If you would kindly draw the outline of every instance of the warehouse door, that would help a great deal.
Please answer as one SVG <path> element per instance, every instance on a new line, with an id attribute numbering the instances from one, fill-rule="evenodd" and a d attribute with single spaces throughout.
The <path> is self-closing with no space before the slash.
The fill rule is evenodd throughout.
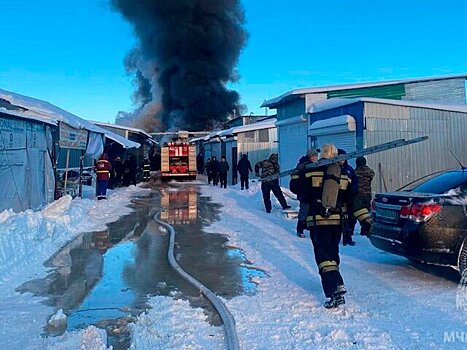
<path id="1" fill-rule="evenodd" d="M 304 122 L 278 126 L 279 142 L 279 162 L 281 169 L 281 171 L 295 168 L 300 158 L 306 154 L 307 148 L 307 126 L 306 121 Z M 281 185 L 286 186 L 285 182 Z"/>
<path id="2" fill-rule="evenodd" d="M 310 144 L 315 148 L 320 148 L 325 144 L 331 143 L 349 153 L 356 150 L 356 142 L 355 121 L 353 117 L 349 116 L 341 116 L 315 122 L 310 127 Z M 350 165 L 355 168 L 355 159 L 349 160 Z"/>

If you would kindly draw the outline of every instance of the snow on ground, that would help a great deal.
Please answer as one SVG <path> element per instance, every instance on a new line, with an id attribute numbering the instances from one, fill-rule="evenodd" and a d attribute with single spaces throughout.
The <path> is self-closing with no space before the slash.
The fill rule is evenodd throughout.
<path id="1" fill-rule="evenodd" d="M 325 301 L 315 263 L 310 240 L 297 238 L 295 234 L 296 221 L 285 218 L 277 201 L 271 214 L 265 212 L 258 184 L 253 184 L 249 191 L 239 191 L 238 186 L 222 189 L 204 186 L 203 194 L 212 197 L 213 201 L 223 204 L 221 220 L 209 227 L 209 231 L 227 234 L 232 244 L 244 250 L 248 259 L 258 268 L 265 270 L 269 277 L 258 279 L 258 293 L 253 296 L 241 296 L 226 302 L 235 319 L 242 349 L 341 349 L 345 348 L 368 349 L 442 349 L 463 347 L 467 341 L 466 312 L 456 309 L 457 280 L 442 277 L 444 271 L 449 276 L 451 271 L 443 270 L 437 276 L 428 268 L 416 268 L 404 258 L 382 252 L 373 247 L 365 237 L 356 236 L 356 247 L 341 247 L 341 270 L 348 290 L 346 307 L 336 310 L 326 310 L 321 306 Z M 295 201 L 287 199 L 294 206 L 298 206 Z M 453 342 L 452 334 L 457 332 Z"/>
<path id="2" fill-rule="evenodd" d="M 65 196 L 47 206 L 39 211 L 28 210 L 24 212 L 3 211 L 0 216 L 0 339 L 3 349 L 36 349 L 41 348 L 41 334 L 49 316 L 57 310 L 41 304 L 42 299 L 28 293 L 20 294 L 14 290 L 25 282 L 37 278 L 45 277 L 47 271 L 43 264 L 50 257 L 61 247 L 81 233 L 102 230 L 106 224 L 114 221 L 123 215 L 130 213 L 131 209 L 126 206 L 134 196 L 148 194 L 149 190 L 133 186 L 109 192 L 109 199 L 100 201 L 94 200 L 94 188 L 87 187 L 82 199 Z M 86 333 L 82 338 L 84 342 L 90 335 Z M 87 333 L 94 334 L 91 330 Z"/>
<path id="3" fill-rule="evenodd" d="M 202 194 L 223 205 L 220 220 L 208 227 L 207 231 L 228 235 L 231 245 L 241 248 L 255 267 L 266 271 L 267 277 L 255 278 L 258 287 L 255 295 L 237 297 L 224 301 L 235 318 L 241 349 L 462 349 L 467 341 L 467 317 L 464 310 L 456 308 L 457 279 L 445 276 L 448 271 L 415 266 L 403 258 L 382 252 L 373 247 L 365 237 L 356 236 L 357 247 L 341 247 L 341 270 L 348 290 L 346 306 L 336 310 L 326 310 L 321 306 L 325 301 L 315 263 L 310 240 L 297 238 L 295 234 L 295 220 L 286 218 L 277 202 L 273 199 L 273 211 L 270 215 L 264 211 L 259 184 L 252 183 L 250 190 L 240 191 L 237 185 L 224 189 L 201 185 Z M 15 292 L 15 288 L 25 281 L 46 275 L 43 264 L 57 249 L 81 232 L 94 230 L 128 212 L 125 206 L 132 196 L 140 194 L 141 189 L 133 188 L 117 191 L 106 201 L 63 198 L 39 212 L 14 213 L 6 211 L 0 214 L 0 340 L 4 349 L 17 349 L 100 350 L 107 349 L 104 332 L 93 327 L 77 332 L 67 332 L 59 337 L 42 338 L 40 334 L 48 319 L 56 310 L 40 303 L 40 298 Z M 158 296 L 150 299 L 152 308 L 140 316 L 132 327 L 132 350 L 161 349 L 224 349 L 222 328 L 211 326 L 202 310 L 191 308 L 188 301 Z M 287 198 L 291 205 L 297 207 L 297 202 Z"/>

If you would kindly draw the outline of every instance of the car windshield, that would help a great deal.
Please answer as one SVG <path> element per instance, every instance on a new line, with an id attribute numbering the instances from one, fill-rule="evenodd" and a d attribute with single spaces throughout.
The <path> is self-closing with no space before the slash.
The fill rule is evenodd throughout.
<path id="1" fill-rule="evenodd" d="M 408 191 L 424 193 L 442 194 L 447 192 L 451 190 L 467 184 L 467 171 L 449 171 L 451 172 L 438 173 L 430 175 L 405 186 L 398 190 L 403 191 Z"/>

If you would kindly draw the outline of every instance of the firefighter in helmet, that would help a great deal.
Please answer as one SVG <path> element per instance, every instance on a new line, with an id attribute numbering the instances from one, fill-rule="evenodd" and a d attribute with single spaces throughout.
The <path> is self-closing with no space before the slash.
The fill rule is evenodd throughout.
<path id="1" fill-rule="evenodd" d="M 148 158 L 146 156 L 143 160 L 142 165 L 143 177 L 143 181 L 146 182 L 150 181 L 150 176 L 151 164 Z"/>
<path id="2" fill-rule="evenodd" d="M 339 271 L 339 245 L 344 215 L 354 215 L 363 227 L 371 227 L 371 216 L 366 208 L 360 208 L 354 201 L 355 196 L 352 196 L 351 176 L 337 164 L 331 164 L 309 169 L 305 168 L 300 172 L 299 193 L 309 198 L 310 202 L 307 219 L 307 224 L 314 249 L 315 259 L 318 267 L 325 296 L 330 299 L 323 305 L 327 308 L 334 308 L 345 303 L 344 295 L 346 291 L 343 279 Z M 321 158 L 331 158 L 337 156 L 337 148 L 330 143 L 321 148 Z"/>

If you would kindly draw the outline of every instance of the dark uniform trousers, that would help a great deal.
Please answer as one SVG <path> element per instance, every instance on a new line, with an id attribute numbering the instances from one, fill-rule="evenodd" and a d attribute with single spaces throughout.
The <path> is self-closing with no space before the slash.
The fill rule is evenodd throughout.
<path id="1" fill-rule="evenodd" d="M 339 271 L 340 258 L 339 257 L 339 244 L 341 237 L 341 225 L 317 225 L 310 227 L 310 235 L 313 245 L 315 259 L 318 266 L 324 293 L 329 299 L 336 290 L 338 286 L 344 284 L 343 279 Z"/>
<path id="2" fill-rule="evenodd" d="M 248 174 L 246 175 L 240 175 L 241 187 L 241 189 L 245 189 L 243 188 L 249 189 L 249 176 Z"/>
<path id="3" fill-rule="evenodd" d="M 144 164 L 143 167 L 143 181 L 150 181 L 150 164 Z"/>
<path id="4" fill-rule="evenodd" d="M 353 219 L 358 219 L 361 223 L 365 221 L 370 220 L 370 216 L 366 208 L 355 211 L 356 208 L 353 203 L 351 188 L 351 179 L 346 172 L 341 174 L 339 184 L 339 194 L 337 204 L 337 208 L 327 216 L 322 216 L 324 208 L 321 206 L 322 190 L 324 182 L 324 174 L 327 167 L 323 167 L 306 173 L 304 176 L 307 181 L 303 183 L 310 185 L 309 192 L 302 193 L 315 201 L 310 203 L 307 219 L 307 224 L 312 242 L 316 261 L 319 271 L 321 277 L 322 285 L 325 295 L 329 298 L 333 296 L 339 286 L 344 284 L 342 277 L 339 271 L 340 258 L 339 257 L 339 245 L 342 233 L 344 216 L 347 212 L 347 208 L 351 207 L 349 215 L 353 214 Z"/>
<path id="5" fill-rule="evenodd" d="M 261 187 L 265 208 L 267 212 L 271 212 L 272 206 L 272 204 L 270 198 L 270 192 L 272 191 L 275 196 L 278 200 L 282 207 L 283 208 L 287 207 L 287 203 L 283 195 L 279 185 L 279 180 L 277 179 L 273 179 L 275 180 L 267 181 L 262 181 L 261 183 Z"/>

